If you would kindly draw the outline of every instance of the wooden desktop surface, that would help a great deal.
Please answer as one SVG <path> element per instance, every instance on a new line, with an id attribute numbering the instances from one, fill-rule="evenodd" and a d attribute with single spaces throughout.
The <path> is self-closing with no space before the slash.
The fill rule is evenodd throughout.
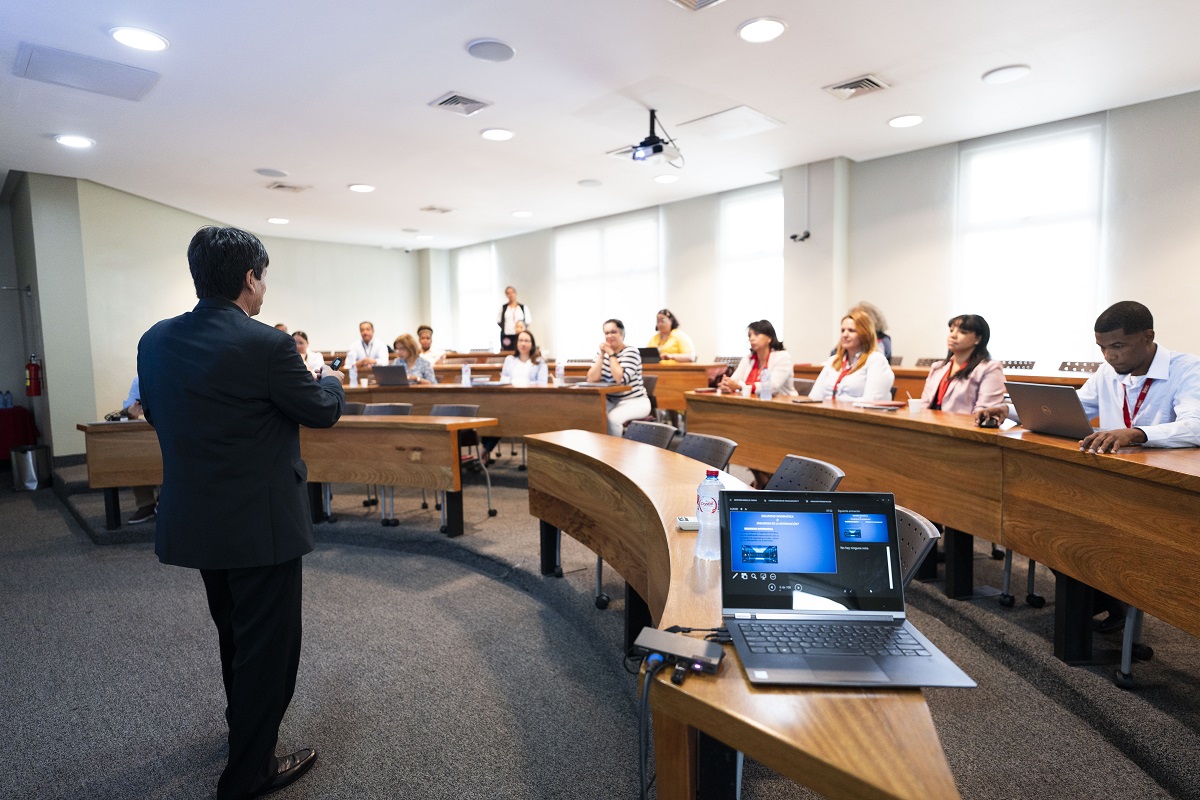
<path id="1" fill-rule="evenodd" d="M 897 502 L 946 525 L 989 539 L 1131 604 L 1196 636 L 1200 633 L 1200 497 L 1200 449 L 1127 448 L 1116 455 L 1081 454 L 1076 441 L 1017 430 L 976 429 L 970 416 L 926 411 L 916 414 L 855 409 L 846 403 L 794 404 L 785 399 L 767 402 L 726 395 L 688 394 L 688 430 L 725 436 L 739 443 L 734 462 L 771 472 L 788 452 L 818 458 L 837 464 L 847 473 L 840 489 L 895 492 Z"/>
<path id="2" fill-rule="evenodd" d="M 695 731 L 700 730 L 746 753 L 779 772 L 832 798 L 955 798 L 958 794 L 922 693 L 916 690 L 799 689 L 751 687 L 731 646 L 727 648 L 717 676 L 693 676 L 677 687 L 663 675 L 652 689 L 658 792 L 660 798 L 692 798 L 696 791 Z M 586 544 L 613 565 L 647 603 L 657 626 L 713 627 L 720 624 L 719 562 L 699 562 L 692 556 L 695 534 L 676 531 L 674 517 L 694 513 L 695 487 L 703 477 L 704 465 L 669 451 L 608 436 L 568 430 L 527 437 L 531 513 Z M 727 486 L 741 486 L 738 480 L 722 475 Z"/>

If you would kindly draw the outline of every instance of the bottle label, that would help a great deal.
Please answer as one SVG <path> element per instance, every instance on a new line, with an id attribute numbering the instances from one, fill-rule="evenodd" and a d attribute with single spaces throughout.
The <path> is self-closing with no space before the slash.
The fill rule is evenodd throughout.
<path id="1" fill-rule="evenodd" d="M 698 514 L 716 514 L 718 510 L 718 501 L 716 497 L 710 496 L 704 496 L 697 494 L 697 498 L 696 503 Z"/>

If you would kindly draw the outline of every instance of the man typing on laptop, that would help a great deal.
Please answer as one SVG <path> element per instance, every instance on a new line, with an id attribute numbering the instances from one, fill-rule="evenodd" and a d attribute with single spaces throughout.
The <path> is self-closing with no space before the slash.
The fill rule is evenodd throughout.
<path id="1" fill-rule="evenodd" d="M 1100 429 L 1080 441 L 1080 449 L 1092 453 L 1114 453 L 1125 446 L 1182 447 L 1200 446 L 1200 358 L 1189 354 L 1171 351 L 1156 344 L 1152 315 L 1147 307 L 1134 301 L 1122 301 L 1111 306 L 1098 317 L 1094 327 L 1095 339 L 1106 361 L 1077 392 L 1088 418 L 1099 416 Z M 994 406 L 976 412 L 977 425 L 990 418 L 1002 421 L 1017 414 L 1011 406 Z"/>

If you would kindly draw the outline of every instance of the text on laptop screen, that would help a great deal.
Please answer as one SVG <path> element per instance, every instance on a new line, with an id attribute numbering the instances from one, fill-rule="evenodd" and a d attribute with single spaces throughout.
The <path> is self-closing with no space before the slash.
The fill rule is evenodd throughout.
<path id="1" fill-rule="evenodd" d="M 725 492 L 721 493 L 723 606 L 727 608 L 755 608 L 806 611 L 856 610 L 871 611 L 903 611 L 902 579 L 896 542 L 894 500 L 889 494 L 774 492 Z"/>

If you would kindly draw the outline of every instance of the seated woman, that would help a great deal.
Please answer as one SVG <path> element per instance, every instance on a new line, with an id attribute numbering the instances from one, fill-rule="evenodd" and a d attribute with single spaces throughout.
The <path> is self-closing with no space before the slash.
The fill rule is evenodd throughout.
<path id="1" fill-rule="evenodd" d="M 293 337 L 296 343 L 297 350 L 309 371 L 315 375 L 319 373 L 324 365 L 324 360 L 323 356 L 320 352 L 309 349 L 309 341 L 306 333 L 299 330 L 293 333 Z"/>
<path id="2" fill-rule="evenodd" d="M 608 434 L 616 436 L 622 436 L 625 423 L 651 415 L 651 404 L 642 379 L 642 363 L 637 348 L 625 344 L 625 327 L 619 319 L 608 319 L 603 326 L 604 340 L 600 345 L 598 354 L 587 374 L 587 381 L 593 383 L 598 381 L 631 387 L 626 391 L 610 393 L 606 396 L 607 407 Z"/>
<path id="3" fill-rule="evenodd" d="M 809 393 L 810 397 L 817 400 L 834 399 L 881 401 L 890 400 L 894 376 L 887 359 L 877 346 L 874 324 L 869 315 L 861 309 L 851 310 L 842 320 L 840 340 L 833 356 L 824 363 L 822 370 Z"/>
<path id="4" fill-rule="evenodd" d="M 696 360 L 694 344 L 688 335 L 679 329 L 679 321 L 670 310 L 664 308 L 657 312 L 656 331 L 647 343 L 647 347 L 659 349 L 660 357 L 663 361 L 692 362 Z"/>
<path id="5" fill-rule="evenodd" d="M 886 332 L 887 322 L 881 310 L 868 301 L 860 301 L 847 313 L 862 310 L 869 316 L 876 330 L 876 347 L 882 351 L 890 364 L 892 357 L 892 339 Z M 836 352 L 836 346 L 829 352 L 832 357 Z"/>
<path id="6" fill-rule="evenodd" d="M 410 384 L 436 384 L 437 380 L 433 367 L 428 361 L 420 357 L 421 349 L 415 338 L 411 334 L 405 333 L 397 337 L 394 342 L 394 346 L 396 357 L 393 361 L 393 365 L 406 365 L 408 379 Z"/>
<path id="7" fill-rule="evenodd" d="M 991 359 L 988 349 L 990 327 L 984 318 L 978 315 L 969 314 L 955 317 L 949 321 L 948 351 L 945 359 L 933 364 L 924 386 L 921 399 L 924 408 L 955 413 L 972 414 L 982 409 L 1002 403 L 1005 393 L 1002 362 Z"/>
<path id="8" fill-rule="evenodd" d="M 747 331 L 750 353 L 743 357 L 732 375 L 721 379 L 718 389 L 733 393 L 740 392 L 745 385 L 749 385 L 753 393 L 757 394 L 763 372 L 769 372 L 770 380 L 774 395 L 780 396 L 795 395 L 793 367 L 793 359 L 777 336 L 773 326 L 768 320 L 760 320 L 749 324 Z"/>
<path id="9" fill-rule="evenodd" d="M 547 383 L 547 365 L 540 352 L 533 335 L 529 330 L 522 330 L 516 336 L 516 354 L 506 356 L 501 373 L 501 380 L 506 379 L 516 386 L 543 385 Z"/>

